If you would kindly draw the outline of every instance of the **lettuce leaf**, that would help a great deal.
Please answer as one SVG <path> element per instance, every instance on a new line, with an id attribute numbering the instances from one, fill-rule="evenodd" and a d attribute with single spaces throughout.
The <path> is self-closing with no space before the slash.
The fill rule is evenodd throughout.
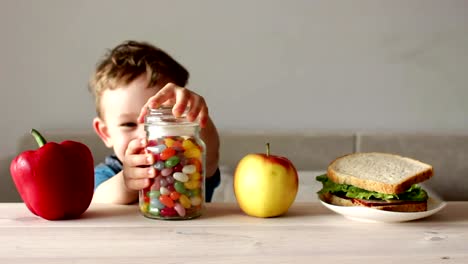
<path id="1" fill-rule="evenodd" d="M 343 184 L 339 184 L 332 182 L 325 173 L 324 175 L 316 176 L 316 180 L 322 182 L 323 188 L 317 193 L 320 194 L 330 193 L 335 194 L 344 194 L 346 197 L 353 198 L 371 200 L 397 200 L 420 201 L 426 201 L 428 197 L 427 193 L 420 186 L 416 184 L 412 185 L 408 190 L 402 193 L 398 194 L 386 194 L 372 191 L 368 191 L 351 185 Z"/>

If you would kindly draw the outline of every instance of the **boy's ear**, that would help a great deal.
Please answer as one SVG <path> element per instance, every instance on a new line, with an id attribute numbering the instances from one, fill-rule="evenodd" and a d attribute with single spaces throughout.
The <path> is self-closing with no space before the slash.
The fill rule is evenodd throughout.
<path id="1" fill-rule="evenodd" d="M 105 123 L 101 118 L 97 117 L 96 116 L 93 120 L 93 127 L 94 129 L 97 134 L 108 148 L 110 148 L 113 146 L 111 138 L 108 132 L 108 131 L 107 127 Z"/>

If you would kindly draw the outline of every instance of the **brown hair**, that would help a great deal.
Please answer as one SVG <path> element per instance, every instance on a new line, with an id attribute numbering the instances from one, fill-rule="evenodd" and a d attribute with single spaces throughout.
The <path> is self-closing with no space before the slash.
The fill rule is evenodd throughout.
<path id="1" fill-rule="evenodd" d="M 89 83 L 89 90 L 93 95 L 95 100 L 97 116 L 101 116 L 100 103 L 100 99 L 103 92 L 108 89 L 114 89 L 119 85 L 127 85 L 137 78 L 142 74 L 147 73 L 148 87 L 151 87 L 164 80 L 171 82 L 179 86 L 186 86 L 189 76 L 188 71 L 180 64 L 164 51 L 146 42 L 126 41 L 109 51 L 98 63 L 95 71 Z"/>

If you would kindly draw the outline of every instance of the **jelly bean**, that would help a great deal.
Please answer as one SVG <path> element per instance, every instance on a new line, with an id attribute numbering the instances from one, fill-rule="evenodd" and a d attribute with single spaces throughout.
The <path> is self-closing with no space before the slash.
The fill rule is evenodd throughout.
<path id="1" fill-rule="evenodd" d="M 176 150 L 176 152 L 183 152 L 184 148 L 181 146 L 173 146 L 174 150 Z"/>
<path id="2" fill-rule="evenodd" d="M 194 195 L 192 190 L 188 190 L 187 188 L 185 195 L 189 197 L 195 196 Z"/>
<path id="3" fill-rule="evenodd" d="M 196 197 L 191 197 L 190 199 L 191 203 L 193 206 L 197 206 L 201 204 L 202 201 L 200 196 L 194 196 Z"/>
<path id="4" fill-rule="evenodd" d="M 189 149 L 196 148 L 196 145 L 189 139 L 184 140 L 182 143 L 182 147 L 183 145 L 184 149 L 188 150 Z"/>
<path id="5" fill-rule="evenodd" d="M 178 214 L 177 211 L 173 208 L 164 208 L 160 210 L 160 212 L 161 216 L 168 217 L 178 216 L 176 215 Z"/>
<path id="6" fill-rule="evenodd" d="M 148 139 L 148 144 L 146 145 L 150 146 L 154 146 L 158 145 L 158 140 L 156 139 L 150 139 L 149 141 Z"/>
<path id="7" fill-rule="evenodd" d="M 149 146 L 145 148 L 155 154 L 158 154 L 165 150 L 167 147 L 164 145 L 158 145 L 154 146 Z"/>
<path id="8" fill-rule="evenodd" d="M 166 160 L 175 155 L 176 153 L 176 151 L 172 148 L 169 147 L 165 149 L 159 154 L 160 159 L 162 160 Z"/>
<path id="9" fill-rule="evenodd" d="M 182 168 L 182 172 L 186 174 L 191 174 L 196 172 L 196 166 L 194 165 L 186 165 Z"/>
<path id="10" fill-rule="evenodd" d="M 200 196 L 201 190 L 200 188 L 195 188 L 197 189 L 191 190 L 191 195 L 189 196 Z"/>
<path id="11" fill-rule="evenodd" d="M 160 214 L 160 210 L 157 208 L 150 207 L 148 212 L 152 215 L 157 216 L 161 215 Z"/>
<path id="12" fill-rule="evenodd" d="M 160 185 L 161 187 L 165 187 L 169 184 L 168 183 L 165 178 L 161 178 L 160 181 Z"/>
<path id="13" fill-rule="evenodd" d="M 140 202 L 142 200 L 144 201 L 142 202 L 148 203 L 150 199 L 146 194 L 146 192 L 144 195 L 140 196 Z M 144 198 L 141 199 L 142 196 Z"/>
<path id="14" fill-rule="evenodd" d="M 199 188 L 201 186 L 201 182 L 197 180 L 194 181 L 192 180 L 189 181 L 184 183 L 185 188 L 192 190 L 193 189 Z"/>
<path id="15" fill-rule="evenodd" d="M 185 194 L 187 190 L 186 189 L 184 185 L 184 183 L 177 181 L 174 183 L 174 187 L 176 191 L 182 194 Z"/>
<path id="16" fill-rule="evenodd" d="M 145 188 L 139 192 L 139 201 L 142 202 L 149 202 L 149 197 L 147 195 L 148 192 L 151 191 L 151 186 Z"/>
<path id="17" fill-rule="evenodd" d="M 175 166 L 179 163 L 180 159 L 178 156 L 173 156 L 169 158 L 168 158 L 165 163 L 165 165 L 166 167 L 171 168 Z"/>
<path id="18" fill-rule="evenodd" d="M 184 167 L 180 164 L 180 161 L 178 165 L 177 163 L 177 165 L 173 167 L 173 172 L 182 172 L 182 168 Z"/>
<path id="19" fill-rule="evenodd" d="M 181 151 L 183 148 L 183 146 L 181 140 L 184 140 L 180 138 L 178 138 L 178 140 L 173 142 L 173 143 L 172 147 L 176 149 L 177 150 Z"/>
<path id="20" fill-rule="evenodd" d="M 170 192 L 176 191 L 175 190 L 175 189 L 173 185 L 171 184 L 166 187 Z M 172 178 L 171 176 L 170 178 Z"/>
<path id="21" fill-rule="evenodd" d="M 193 149 L 189 149 L 184 152 L 185 157 L 190 158 L 199 158 L 201 155 L 201 151 L 197 148 L 191 148 Z"/>
<path id="22" fill-rule="evenodd" d="M 180 160 L 179 163 L 182 167 L 183 166 L 187 165 L 187 159 L 182 152 L 179 156 Z"/>
<path id="23" fill-rule="evenodd" d="M 141 203 L 140 206 L 140 211 L 145 213 L 148 212 L 149 208 L 149 204 L 145 202 L 146 203 Z"/>
<path id="24" fill-rule="evenodd" d="M 152 208 L 156 208 L 161 209 L 165 207 L 165 206 L 161 201 L 156 198 L 152 199 L 151 199 L 150 203 L 150 207 Z"/>
<path id="25" fill-rule="evenodd" d="M 155 190 L 148 192 L 147 195 L 149 198 L 158 198 L 161 194 L 162 193 L 158 190 Z"/>
<path id="26" fill-rule="evenodd" d="M 175 141 L 171 138 L 165 138 L 164 141 L 165 146 L 169 147 L 173 147 L 173 145 Z"/>
<path id="27" fill-rule="evenodd" d="M 154 168 L 160 171 L 164 169 L 164 162 L 160 161 L 156 162 L 153 166 Z"/>
<path id="28" fill-rule="evenodd" d="M 166 177 L 166 181 L 169 185 L 173 184 L 175 180 L 174 179 L 173 177 Z"/>
<path id="29" fill-rule="evenodd" d="M 173 169 L 171 168 L 165 168 L 161 171 L 161 175 L 165 177 L 171 175 L 173 171 Z"/>
<path id="30" fill-rule="evenodd" d="M 202 164 L 200 160 L 201 159 L 196 158 L 192 158 L 188 160 L 188 163 L 196 166 L 196 170 L 197 172 L 201 172 L 202 170 Z"/>
<path id="31" fill-rule="evenodd" d="M 159 190 L 161 186 L 160 181 L 162 178 L 161 176 L 157 176 L 154 180 L 154 181 L 151 187 L 151 190 Z"/>
<path id="32" fill-rule="evenodd" d="M 182 194 L 179 198 L 179 201 L 181 205 L 185 208 L 186 208 L 186 209 L 191 207 L 191 200 L 186 196 Z"/>
<path id="33" fill-rule="evenodd" d="M 159 197 L 159 201 L 164 205 L 167 207 L 168 207 L 172 208 L 174 205 L 174 201 L 167 195 L 162 195 Z"/>
<path id="34" fill-rule="evenodd" d="M 173 174 L 173 178 L 178 181 L 183 182 L 187 182 L 189 179 L 189 177 L 185 174 L 181 172 L 176 172 Z"/>
<path id="35" fill-rule="evenodd" d="M 177 203 L 174 205 L 174 209 L 178 214 L 179 216 L 183 217 L 185 216 L 186 212 L 185 208 L 179 203 Z"/>
<path id="36" fill-rule="evenodd" d="M 169 188 L 164 187 L 161 187 L 160 190 L 160 194 L 163 195 L 169 195 L 171 192 L 167 189 Z"/>
<path id="37" fill-rule="evenodd" d="M 179 198 L 181 194 L 175 191 L 174 191 L 169 194 L 171 195 L 169 195 L 172 200 L 176 200 L 179 199 Z"/>
<path id="38" fill-rule="evenodd" d="M 201 179 L 201 174 L 197 172 L 193 173 L 189 175 L 190 180 L 195 181 L 197 181 Z"/>

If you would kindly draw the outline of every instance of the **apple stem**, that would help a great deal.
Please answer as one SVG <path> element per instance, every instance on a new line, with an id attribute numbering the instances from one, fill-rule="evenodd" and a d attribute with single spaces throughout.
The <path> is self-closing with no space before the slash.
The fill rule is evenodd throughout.
<path id="1" fill-rule="evenodd" d="M 267 158 L 270 154 L 270 147 L 269 143 L 266 143 L 266 152 Z"/>

